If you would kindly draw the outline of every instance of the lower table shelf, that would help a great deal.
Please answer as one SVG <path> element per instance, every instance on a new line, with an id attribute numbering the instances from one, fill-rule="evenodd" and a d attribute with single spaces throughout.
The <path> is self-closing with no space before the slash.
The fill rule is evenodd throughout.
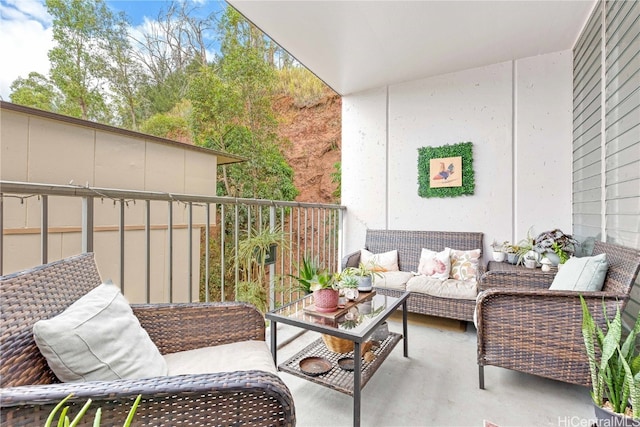
<path id="1" fill-rule="evenodd" d="M 346 357 L 353 357 L 353 351 L 346 353 L 334 353 L 327 348 L 320 337 L 299 352 L 278 366 L 279 370 L 308 380 L 349 395 L 354 395 L 354 372 L 342 369 L 337 363 L 339 359 Z M 394 333 L 390 333 L 388 337 L 371 350 L 376 357 L 370 362 L 366 362 L 362 359 L 361 382 L 362 389 L 402 338 L 402 334 Z M 311 376 L 304 373 L 300 370 L 299 363 L 302 359 L 311 356 L 317 356 L 326 358 L 332 365 L 331 370 L 324 374 L 317 376 Z"/>

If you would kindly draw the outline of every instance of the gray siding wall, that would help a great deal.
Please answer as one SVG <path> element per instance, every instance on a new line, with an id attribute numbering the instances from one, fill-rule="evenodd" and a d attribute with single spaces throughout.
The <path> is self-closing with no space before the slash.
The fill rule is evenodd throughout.
<path id="1" fill-rule="evenodd" d="M 640 248 L 640 1 L 609 1 L 598 3 L 574 48 L 574 115 L 573 164 L 573 233 L 581 241 L 597 239 L 632 247 Z M 634 321 L 640 308 L 640 286 L 637 282 L 632 293 L 632 298 L 625 312 L 625 321 L 629 324 Z"/>

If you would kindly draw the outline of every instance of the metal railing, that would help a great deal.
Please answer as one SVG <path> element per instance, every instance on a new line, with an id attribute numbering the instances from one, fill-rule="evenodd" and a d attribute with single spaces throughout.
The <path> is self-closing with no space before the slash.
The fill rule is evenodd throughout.
<path id="1" fill-rule="evenodd" d="M 6 181 L 0 181 L 0 225 L 3 231 L 0 237 L 0 275 L 79 252 L 95 252 L 99 268 L 110 272 L 124 292 L 128 291 L 140 302 L 214 301 L 244 299 L 255 290 L 238 287 L 248 283 L 264 292 L 265 309 L 284 304 L 299 296 L 297 285 L 298 266 L 305 256 L 315 259 L 322 267 L 334 271 L 339 268 L 342 243 L 343 206 L 336 205 L 156 192 Z M 258 269 L 260 263 L 253 259 L 248 262 L 239 258 L 239 250 L 245 241 L 261 233 L 269 233 L 277 242 L 277 258 L 268 268 Z M 38 244 L 34 243 L 34 234 L 39 236 Z"/>

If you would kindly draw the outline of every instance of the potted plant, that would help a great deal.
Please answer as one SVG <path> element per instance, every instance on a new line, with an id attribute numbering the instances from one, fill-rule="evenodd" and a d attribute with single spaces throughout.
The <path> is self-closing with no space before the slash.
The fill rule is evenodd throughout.
<path id="1" fill-rule="evenodd" d="M 576 250 L 580 243 L 570 235 L 565 234 L 559 229 L 553 229 L 555 230 L 545 231 L 536 237 L 534 247 L 537 253 L 543 254 L 548 257 L 554 266 L 564 264 L 570 257 L 574 255 Z"/>
<path id="2" fill-rule="evenodd" d="M 313 259 L 306 255 L 303 257 L 302 261 L 298 266 L 298 276 L 288 275 L 298 281 L 298 289 L 305 294 L 308 294 L 312 292 L 310 288 L 311 286 L 311 280 L 320 273 L 319 262 L 318 264 L 317 258 Z"/>
<path id="3" fill-rule="evenodd" d="M 498 243 L 495 239 L 491 245 L 492 249 L 492 255 L 493 259 L 497 262 L 503 262 L 506 258 L 505 246 L 508 245 L 508 242 Z"/>
<path id="4" fill-rule="evenodd" d="M 518 260 L 518 256 L 517 254 L 519 250 L 519 247 L 508 242 L 503 243 L 503 249 L 505 253 L 507 258 L 507 262 L 511 264 L 516 264 Z"/>
<path id="5" fill-rule="evenodd" d="M 267 266 L 270 258 L 274 259 L 273 251 L 274 245 L 281 245 L 283 251 L 288 249 L 284 234 L 279 228 L 273 229 L 266 227 L 262 229 L 249 228 L 246 237 L 241 240 L 238 245 L 238 251 L 233 261 L 239 266 L 240 280 L 236 283 L 237 299 L 253 304 L 263 313 L 268 309 L 268 291 L 269 287 Z"/>
<path id="6" fill-rule="evenodd" d="M 310 281 L 310 289 L 313 293 L 315 307 L 318 312 L 330 312 L 334 311 L 338 308 L 339 298 L 339 289 L 337 280 L 338 276 L 332 274 L 325 270 L 323 270 L 314 276 Z"/>
<path id="7" fill-rule="evenodd" d="M 360 263 L 358 267 L 349 267 L 345 270 L 346 274 L 352 275 L 358 282 L 358 286 L 357 288 L 359 292 L 368 292 L 372 290 L 373 278 L 377 276 L 378 277 L 382 277 L 381 273 L 378 272 L 375 265 L 367 265 Z"/>
<path id="8" fill-rule="evenodd" d="M 359 294 L 358 288 L 359 284 L 359 280 L 348 271 L 342 273 L 338 285 L 342 291 L 345 297 L 349 300 L 354 300 L 358 298 Z"/>
<path id="9" fill-rule="evenodd" d="M 516 263 L 517 265 L 524 264 L 527 266 L 525 262 L 527 259 L 531 260 L 535 255 L 531 253 L 533 250 L 535 241 L 532 235 L 532 228 L 530 228 L 527 233 L 527 237 L 519 241 L 516 247 L 515 252 L 517 258 Z M 534 268 L 537 263 L 537 256 L 534 261 L 529 261 L 529 266 L 534 265 L 529 268 Z"/>
<path id="10" fill-rule="evenodd" d="M 600 426 L 640 426 L 640 355 L 637 349 L 637 338 L 640 333 L 640 317 L 636 318 L 635 326 L 623 341 L 621 316 L 619 307 L 613 320 L 607 320 L 607 330 L 605 334 L 594 320 L 583 297 L 580 295 L 583 315 L 582 330 L 591 376 L 592 387 L 591 395 Z M 603 312 L 605 319 L 609 319 L 603 305 Z"/>

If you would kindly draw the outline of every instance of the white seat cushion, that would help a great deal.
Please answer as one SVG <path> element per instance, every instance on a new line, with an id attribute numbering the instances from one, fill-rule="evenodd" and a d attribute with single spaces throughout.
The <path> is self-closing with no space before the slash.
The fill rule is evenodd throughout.
<path id="1" fill-rule="evenodd" d="M 190 350 L 164 355 L 168 370 L 168 375 L 197 374 L 257 370 L 278 374 L 266 342 L 252 340 Z"/>
<path id="2" fill-rule="evenodd" d="M 374 277 L 373 285 L 376 287 L 400 290 L 405 291 L 408 280 L 412 278 L 414 274 L 410 272 L 398 271 L 386 271 L 388 272 L 379 273 L 379 276 Z"/>
<path id="3" fill-rule="evenodd" d="M 462 299 L 475 300 L 477 296 L 477 282 L 474 280 L 461 280 L 451 279 L 443 280 L 435 279 L 422 275 L 411 278 L 407 283 L 406 290 L 413 292 L 422 293 L 438 297 L 445 298 Z"/>

